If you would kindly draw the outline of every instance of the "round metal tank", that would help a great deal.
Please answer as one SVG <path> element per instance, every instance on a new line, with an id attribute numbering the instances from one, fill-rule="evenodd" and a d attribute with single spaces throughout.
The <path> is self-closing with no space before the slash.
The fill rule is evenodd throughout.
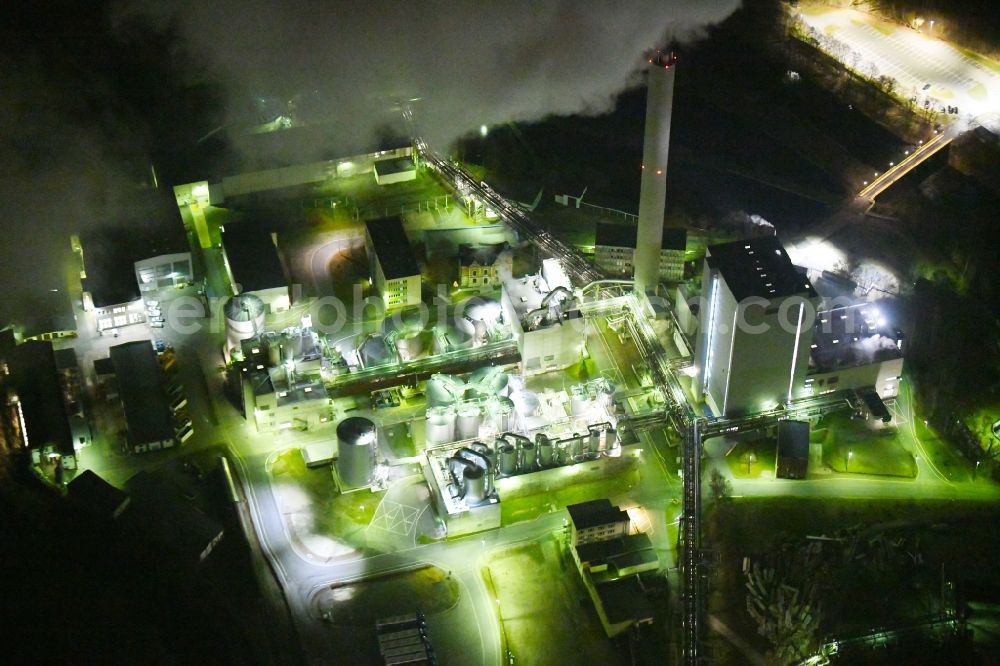
<path id="1" fill-rule="evenodd" d="M 514 393 L 510 396 L 516 411 L 521 417 L 534 416 L 538 411 L 540 406 L 540 402 L 536 394 L 530 391 L 525 390 L 521 390 Z"/>
<path id="2" fill-rule="evenodd" d="M 428 445 L 438 445 L 455 441 L 455 413 L 452 409 L 445 407 L 431 407 L 427 412 L 425 439 Z"/>
<path id="3" fill-rule="evenodd" d="M 583 454 L 590 455 L 596 454 L 599 450 L 599 446 L 601 437 L 601 431 L 599 430 L 591 429 L 583 439 Z"/>
<path id="4" fill-rule="evenodd" d="M 480 467 L 466 467 L 463 474 L 464 496 L 465 501 L 469 504 L 477 504 L 483 502 L 487 498 L 486 476 L 484 470 Z"/>
<path id="5" fill-rule="evenodd" d="M 575 437 L 566 441 L 562 450 L 562 462 L 565 464 L 572 462 L 580 455 L 582 442 L 580 438 Z"/>
<path id="6" fill-rule="evenodd" d="M 547 467 L 552 466 L 555 462 L 555 449 L 551 440 L 546 435 L 538 435 L 536 438 L 536 443 L 538 447 L 538 462 L 541 467 Z"/>
<path id="7" fill-rule="evenodd" d="M 518 453 L 516 447 L 508 443 L 504 443 L 498 447 L 500 473 L 504 475 L 511 475 L 517 472 L 517 465 Z"/>
<path id="8" fill-rule="evenodd" d="M 536 460 L 537 450 L 535 444 L 529 441 L 527 442 L 522 442 L 520 448 L 520 453 L 519 468 L 523 471 L 530 471 L 536 468 Z"/>
<path id="9" fill-rule="evenodd" d="M 510 431 L 511 416 L 514 410 L 514 406 L 511 400 L 505 397 L 494 397 L 489 400 L 486 405 L 486 416 L 493 428 L 499 433 Z"/>
<path id="10" fill-rule="evenodd" d="M 481 410 L 478 405 L 464 405 L 458 410 L 456 433 L 456 440 L 463 440 L 479 437 L 479 431 L 482 421 L 482 415 Z"/>
<path id="11" fill-rule="evenodd" d="M 375 425 L 371 420 L 361 417 L 350 417 L 338 423 L 337 430 L 338 452 L 337 468 L 341 481 L 349 487 L 363 487 L 371 482 L 374 468 L 376 433 Z"/>
<path id="12" fill-rule="evenodd" d="M 452 317 L 449 321 L 445 331 L 445 336 L 451 349 L 461 349 L 470 348 L 473 343 L 474 329 L 473 325 L 464 319 L 460 318 Z"/>
<path id="13" fill-rule="evenodd" d="M 424 351 L 425 336 L 419 330 L 398 336 L 395 340 L 396 348 L 402 361 L 408 361 L 418 358 Z"/>
<path id="14" fill-rule="evenodd" d="M 265 315 L 266 308 L 262 300 L 254 294 L 239 294 L 228 299 L 223 308 L 226 326 L 228 348 L 239 347 L 239 343 L 243 340 L 249 339 L 264 331 Z"/>
<path id="15" fill-rule="evenodd" d="M 581 391 L 573 391 L 571 399 L 571 412 L 574 417 L 579 417 L 583 416 L 588 412 L 592 405 L 592 402 L 585 392 Z"/>
<path id="16" fill-rule="evenodd" d="M 281 364 L 281 350 L 279 341 L 274 338 L 269 338 L 266 343 L 265 342 L 270 366 L 275 367 Z"/>
<path id="17" fill-rule="evenodd" d="M 433 407 L 453 404 L 464 392 L 463 381 L 450 375 L 440 374 L 435 374 L 426 382 L 425 393 L 428 405 Z"/>
<path id="18" fill-rule="evenodd" d="M 507 374 L 498 367 L 492 366 L 486 366 L 478 369 L 471 373 L 468 384 L 480 387 L 480 390 L 491 395 L 507 395 L 509 380 Z"/>
<path id="19" fill-rule="evenodd" d="M 389 353 L 385 338 L 379 335 L 366 336 L 359 349 L 360 355 L 366 368 L 386 364 L 389 360 Z"/>

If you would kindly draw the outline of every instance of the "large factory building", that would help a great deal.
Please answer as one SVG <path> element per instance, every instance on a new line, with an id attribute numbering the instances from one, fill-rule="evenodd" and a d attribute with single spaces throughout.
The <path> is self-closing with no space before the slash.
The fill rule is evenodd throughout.
<path id="1" fill-rule="evenodd" d="M 704 305 L 700 313 L 700 331 L 696 352 L 697 388 L 714 415 L 734 416 L 766 410 L 804 394 L 804 382 L 809 365 L 815 315 L 821 300 L 807 278 L 794 267 L 783 247 L 774 236 L 709 246 L 703 271 L 702 294 Z"/>

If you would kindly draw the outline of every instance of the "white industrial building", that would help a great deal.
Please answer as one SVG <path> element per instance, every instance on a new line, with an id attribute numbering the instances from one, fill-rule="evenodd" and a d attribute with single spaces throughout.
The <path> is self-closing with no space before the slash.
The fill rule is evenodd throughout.
<path id="1" fill-rule="evenodd" d="M 523 374 L 530 375 L 565 368 L 581 360 L 585 338 L 584 321 L 576 304 L 569 280 L 556 260 L 548 259 L 543 262 L 541 274 L 512 278 L 504 282 L 501 301 L 505 320 L 509 323 L 517 340 Z"/>
<path id="2" fill-rule="evenodd" d="M 180 252 L 159 255 L 134 262 L 134 268 L 136 279 L 142 296 L 153 295 L 160 289 L 185 285 L 193 281 L 193 274 L 190 252 Z"/>
<path id="3" fill-rule="evenodd" d="M 794 267 L 783 247 L 774 236 L 717 245 L 708 248 L 703 271 L 702 296 L 704 304 L 699 314 L 700 330 L 696 348 L 697 390 L 715 415 L 734 416 L 766 410 L 805 394 L 804 383 L 809 366 L 815 312 L 819 309 L 820 298 L 804 274 Z"/>
<path id="4" fill-rule="evenodd" d="M 237 366 L 242 384 L 244 413 L 247 420 L 253 422 L 259 432 L 272 432 L 289 429 L 312 430 L 330 421 L 332 417 L 332 402 L 321 379 L 322 353 L 317 334 L 309 329 L 288 329 L 283 332 L 260 335 L 240 342 L 242 360 Z"/>
<path id="5" fill-rule="evenodd" d="M 802 389 L 805 395 L 822 395 L 845 390 L 872 390 L 879 401 L 897 397 L 903 370 L 903 338 L 901 333 L 887 322 L 876 305 L 864 301 L 823 309 L 817 316 L 811 349 L 809 372 L 803 381 Z"/>

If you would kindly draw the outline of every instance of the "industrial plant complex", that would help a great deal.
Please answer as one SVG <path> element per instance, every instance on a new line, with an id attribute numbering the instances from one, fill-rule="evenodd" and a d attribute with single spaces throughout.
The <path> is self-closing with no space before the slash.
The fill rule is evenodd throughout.
<path id="1" fill-rule="evenodd" d="M 711 664 L 709 646 L 722 635 L 748 663 L 793 663 L 750 659 L 787 622 L 811 626 L 815 593 L 808 578 L 784 580 L 762 547 L 722 547 L 718 540 L 769 524 L 762 510 L 747 525 L 724 522 L 726 501 L 838 497 L 907 499 L 917 487 L 944 501 L 965 497 L 920 442 L 908 377 L 911 347 L 898 290 L 862 285 L 857 274 L 806 259 L 815 239 L 758 225 L 752 232 L 700 228 L 668 212 L 670 150 L 676 78 L 686 67 L 673 52 L 652 50 L 641 62 L 646 109 L 634 215 L 595 206 L 555 206 L 566 229 L 546 226 L 543 193 L 528 205 L 462 159 L 442 154 L 424 140 L 418 100 L 398 102 L 377 141 L 338 148 L 344 154 L 309 163 L 246 161 L 254 167 L 172 186 L 172 197 L 150 196 L 132 233 L 87 228 L 65 239 L 71 261 L 69 289 L 56 290 L 58 316 L 0 330 L 0 450 L 23 453 L 33 476 L 64 494 L 86 525 L 140 544 L 199 577 L 245 537 L 262 607 L 281 614 L 306 663 L 459 664 L 568 663 L 588 651 L 599 664 L 647 651 L 666 663 Z M 816 558 L 870 534 L 860 527 L 834 532 L 815 528 L 798 552 Z M 796 656 L 795 664 L 835 664 L 839 639 L 827 636 Z M 719 602 L 709 588 L 745 590 L 749 615 L 741 622 L 743 600 Z M 313 127 L 290 122 L 272 133 L 312 137 Z M 954 572 L 941 567 L 942 609 Z M 232 513 L 202 510 L 217 494 Z M 953 611 L 937 610 L 928 622 L 956 622 Z M 875 559 L 870 541 L 850 560 Z M 754 625 L 759 620 L 758 638 L 730 638 Z M 850 205 L 869 212 L 875 195 Z M 968 492 L 986 498 L 985 482 Z"/>

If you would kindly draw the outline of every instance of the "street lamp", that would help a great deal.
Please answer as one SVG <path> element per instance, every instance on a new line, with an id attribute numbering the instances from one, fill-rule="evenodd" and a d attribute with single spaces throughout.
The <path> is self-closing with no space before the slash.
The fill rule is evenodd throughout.
<path id="1" fill-rule="evenodd" d="M 848 450 L 848 452 L 847 459 L 847 463 L 846 470 L 849 474 L 849 469 L 850 461 L 853 456 L 853 451 Z"/>

